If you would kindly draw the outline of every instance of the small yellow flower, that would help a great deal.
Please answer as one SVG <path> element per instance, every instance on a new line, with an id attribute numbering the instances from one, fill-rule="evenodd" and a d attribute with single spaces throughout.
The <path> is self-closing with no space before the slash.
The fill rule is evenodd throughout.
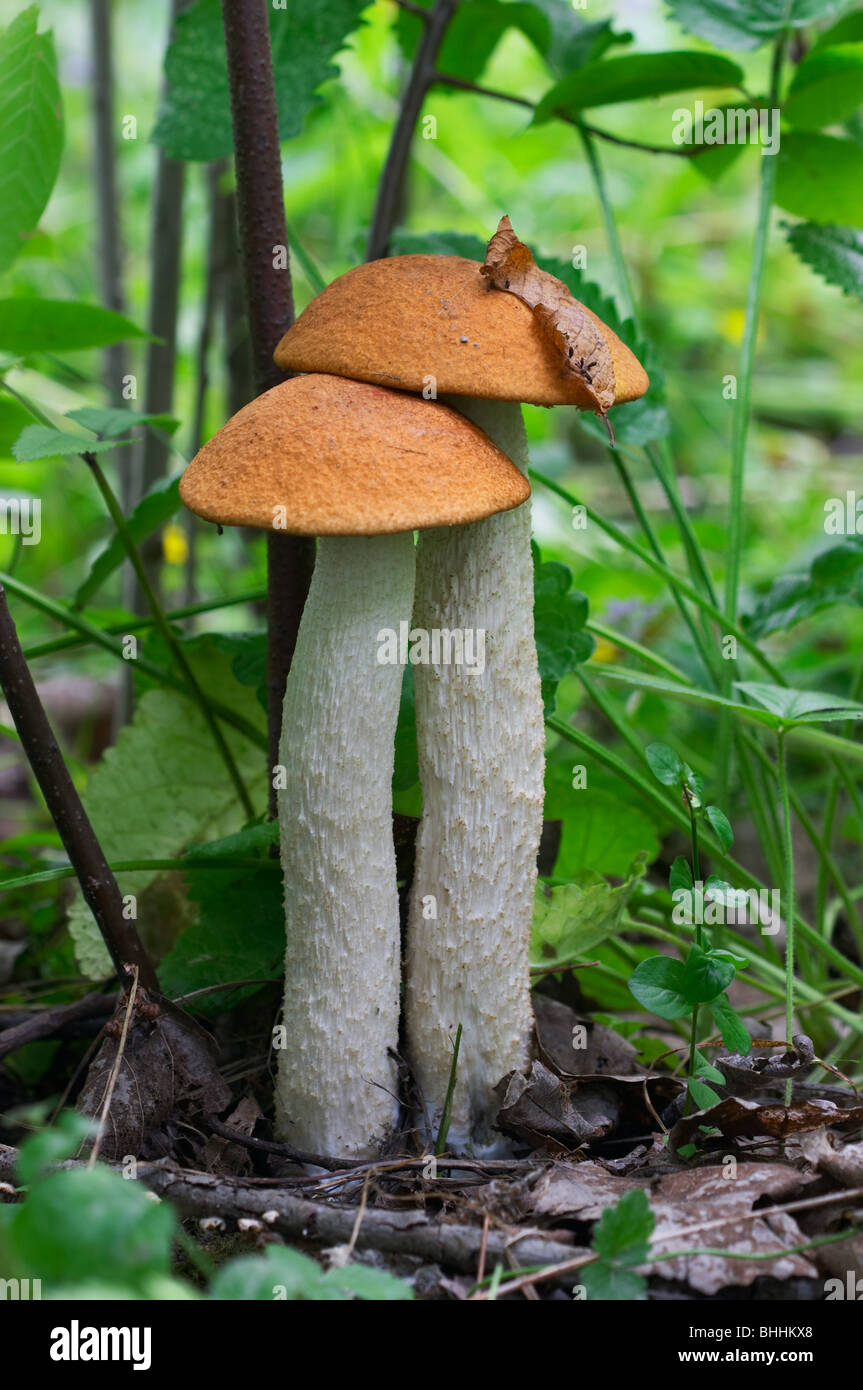
<path id="1" fill-rule="evenodd" d="M 600 637 L 595 639 L 596 643 L 591 660 L 595 662 L 611 663 L 616 660 L 618 653 L 618 648 L 604 638 Z"/>
<path id="2" fill-rule="evenodd" d="M 183 565 L 188 557 L 188 541 L 184 530 L 175 523 L 170 523 L 164 527 L 162 544 L 163 556 L 166 564 Z"/>

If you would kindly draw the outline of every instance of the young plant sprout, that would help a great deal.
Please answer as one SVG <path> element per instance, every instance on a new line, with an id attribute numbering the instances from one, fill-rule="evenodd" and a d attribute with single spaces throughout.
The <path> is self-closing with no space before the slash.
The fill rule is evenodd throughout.
<path id="1" fill-rule="evenodd" d="M 461 526 L 522 503 L 530 490 L 525 478 L 480 430 L 446 407 L 333 376 L 316 375 L 285 381 L 245 407 L 199 452 L 182 477 L 180 492 L 185 505 L 208 521 L 322 537 L 286 690 L 277 785 L 287 940 L 283 1046 L 279 1049 L 276 1106 L 278 1135 L 302 1150 L 341 1156 L 371 1154 L 394 1127 L 400 986 L 399 914 L 393 842 L 391 780 L 403 667 L 386 657 L 386 637 L 410 619 L 415 569 L 414 529 Z"/>
<path id="2" fill-rule="evenodd" d="M 481 676 L 455 664 L 417 666 L 415 677 L 420 769 L 423 798 L 408 930 L 406 994 L 407 1042 L 433 1136 L 449 1082 L 453 1038 L 460 1023 L 463 1031 L 450 1130 L 451 1146 L 484 1149 L 493 1143 L 494 1087 L 505 1074 L 528 1064 L 532 1030 L 528 953 L 543 805 L 544 721 L 533 626 L 533 579 L 528 505 L 460 530 L 431 529 L 417 543 L 416 626 L 485 631 L 486 663 Z M 332 283 L 307 307 L 279 344 L 275 360 L 293 371 L 325 371 L 445 399 L 481 427 L 526 474 L 529 454 L 519 403 L 570 404 L 604 414 L 608 406 L 644 395 L 648 377 L 629 349 L 559 281 L 539 270 L 503 221 L 485 264 L 455 256 L 407 255 L 358 266 Z"/>

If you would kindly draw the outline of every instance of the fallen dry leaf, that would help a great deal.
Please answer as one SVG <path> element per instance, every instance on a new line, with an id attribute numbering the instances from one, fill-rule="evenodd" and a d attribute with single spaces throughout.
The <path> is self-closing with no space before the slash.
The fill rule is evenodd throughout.
<path id="1" fill-rule="evenodd" d="M 660 1109 L 683 1090 L 683 1083 L 672 1077 L 659 1074 L 650 1077 L 621 1075 L 614 1073 L 594 1073 L 562 1079 L 537 1059 L 527 1077 L 515 1072 L 502 1081 L 497 1089 L 502 1101 L 496 1122 L 502 1131 L 533 1143 L 550 1140 L 568 1147 L 602 1139 L 618 1133 L 637 1134 L 653 1128 L 655 1121 L 643 1098 L 646 1085 L 654 1108 Z"/>
<path id="2" fill-rule="evenodd" d="M 567 1004 L 535 992 L 534 1001 L 537 1041 L 541 1060 L 552 1069 L 565 1076 L 608 1073 L 625 1074 L 639 1072 L 636 1049 L 610 1027 L 580 1018 Z"/>
<path id="3" fill-rule="evenodd" d="M 560 355 L 562 375 L 581 378 L 587 397 L 597 414 L 604 417 L 615 400 L 615 376 L 611 350 L 600 326 L 584 305 L 575 299 L 563 281 L 538 267 L 529 248 L 516 237 L 508 217 L 504 216 L 489 243 L 481 272 L 495 288 L 514 294 L 531 309 L 543 333 L 554 345 Z"/>
<path id="4" fill-rule="evenodd" d="M 806 1135 L 801 1141 L 801 1151 L 806 1160 L 813 1165 L 817 1172 L 826 1174 L 844 1187 L 851 1188 L 863 1186 L 863 1142 L 851 1143 L 839 1148 L 835 1148 L 826 1130 L 821 1129 Z"/>
<path id="5" fill-rule="evenodd" d="M 715 1058 L 715 1065 L 724 1074 L 728 1088 L 738 1095 L 751 1095 L 763 1090 L 767 1085 L 788 1079 L 802 1080 L 809 1072 L 814 1064 L 814 1049 L 811 1040 L 806 1035 L 798 1034 L 793 1037 L 793 1047 L 782 1051 L 760 1052 L 755 1050 L 748 1055 L 731 1054 Z"/>
<path id="6" fill-rule="evenodd" d="M 830 1125 L 863 1124 L 863 1106 L 843 1108 L 828 1100 L 816 1100 L 785 1106 L 781 1104 L 763 1104 L 735 1097 L 730 1097 L 711 1107 L 680 1119 L 671 1131 L 670 1144 L 675 1149 L 696 1139 L 702 1125 L 717 1128 L 727 1138 L 751 1138 L 761 1136 L 780 1138 Z"/>

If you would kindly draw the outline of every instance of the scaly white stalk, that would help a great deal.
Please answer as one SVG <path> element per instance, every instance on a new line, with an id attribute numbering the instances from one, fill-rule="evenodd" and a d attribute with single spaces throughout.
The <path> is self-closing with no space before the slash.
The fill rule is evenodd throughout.
<path id="1" fill-rule="evenodd" d="M 393 1128 L 397 1115 L 395 1064 L 389 1051 L 398 1045 L 400 965 L 399 913 L 393 840 L 391 782 L 403 667 L 378 663 L 381 630 L 394 629 L 411 614 L 416 553 L 411 532 L 383 537 L 322 538 L 286 689 L 280 755 L 287 783 L 278 793 L 287 940 L 283 1048 L 279 1051 L 276 1101 L 278 1137 L 303 1150 L 339 1156 L 372 1154 Z"/>
<path id="2" fill-rule="evenodd" d="M 530 547 L 530 506 L 522 507 L 469 526 L 426 531 L 419 535 L 414 627 L 485 631 L 485 670 L 480 674 L 463 665 L 417 665 L 414 672 L 423 806 L 410 908 L 406 969 L 406 1014 L 408 1046 L 434 1139 L 447 1089 L 457 1025 L 463 1028 L 448 1145 L 488 1152 L 496 1147 L 491 1126 L 497 1102 L 492 1088 L 507 1072 L 527 1066 L 533 1017 L 530 998 L 529 945 L 543 807 L 544 721 L 533 624 L 533 568 Z M 519 404 L 452 397 L 447 401 L 479 426 L 526 473 L 527 442 Z"/>

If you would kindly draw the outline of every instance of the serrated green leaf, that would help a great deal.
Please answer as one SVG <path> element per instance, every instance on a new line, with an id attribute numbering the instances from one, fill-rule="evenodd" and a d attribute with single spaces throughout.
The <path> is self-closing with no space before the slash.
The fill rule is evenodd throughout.
<path id="1" fill-rule="evenodd" d="M 5 270 L 23 248 L 36 227 L 50 197 L 59 169 L 63 143 L 63 117 L 52 31 L 38 33 L 39 9 L 32 5 L 16 16 L 0 38 L 0 271 Z"/>
<path id="2" fill-rule="evenodd" d="M 784 119 L 797 130 L 816 131 L 828 126 L 842 123 L 856 113 L 863 102 L 863 41 L 839 45 L 812 52 L 805 57 L 796 70 L 783 109 Z"/>
<path id="3" fill-rule="evenodd" d="M 67 412 L 66 418 L 73 419 L 94 433 L 106 439 L 114 439 L 126 434 L 136 426 L 151 424 L 166 433 L 174 433 L 180 422 L 170 415 L 162 414 L 140 414 L 130 410 L 111 407 L 97 407 L 87 406 Z"/>
<path id="4" fill-rule="evenodd" d="M 779 160 L 776 181 L 776 203 L 785 210 L 815 223 L 833 223 L 855 225 L 863 223 L 863 148 L 851 140 L 829 135 L 791 130 L 782 136 L 779 152 L 773 157 Z"/>
<path id="5" fill-rule="evenodd" d="M 176 18 L 174 36 L 164 59 L 168 90 L 152 137 L 172 159 L 208 161 L 227 157 L 234 151 L 221 6 L 219 0 L 198 0 Z M 318 103 L 317 89 L 338 71 L 331 61 L 361 22 L 360 16 L 371 0 L 329 0 L 326 5 L 310 4 L 305 0 L 285 0 L 284 8 L 268 7 L 273 68 L 281 140 L 288 140 L 299 134 L 309 111 Z"/>
<path id="6" fill-rule="evenodd" d="M 843 292 L 863 299 L 863 231 L 855 228 L 804 222 L 786 228 L 789 243 L 801 260 L 829 283 L 840 288 Z"/>
<path id="7" fill-rule="evenodd" d="M 763 682 L 735 682 L 735 687 L 757 704 L 787 722 L 817 722 L 849 719 L 863 719 L 863 704 L 830 693 L 810 691 L 778 686 Z"/>
<path id="8" fill-rule="evenodd" d="M 667 0 L 668 6 L 675 19 L 686 31 L 720 47 L 742 50 L 753 49 L 774 38 L 786 27 L 802 27 L 820 19 L 834 16 L 847 6 L 848 0 Z"/>
<path id="9" fill-rule="evenodd" d="M 585 1289 L 588 1301 L 618 1301 L 625 1302 L 644 1301 L 647 1297 L 647 1280 L 630 1269 L 619 1269 L 600 1261 L 586 1265 L 580 1272 L 580 1281 Z"/>
<path id="10" fill-rule="evenodd" d="M 79 455 L 84 451 L 96 453 L 116 447 L 112 442 L 92 440 L 87 436 L 81 435 L 39 424 L 26 426 L 12 446 L 12 453 L 18 462 L 28 462 L 49 458 Z"/>
<path id="11" fill-rule="evenodd" d="M 731 1005 L 726 995 L 722 994 L 709 1002 L 709 1010 L 721 1034 L 724 1044 L 731 1052 L 745 1056 L 751 1051 L 751 1038 L 742 1020 Z"/>
<path id="12" fill-rule="evenodd" d="M 624 884 L 614 887 L 598 874 L 589 870 L 582 871 L 574 882 L 552 888 L 538 883 L 535 896 L 531 936 L 531 964 L 547 968 L 557 961 L 568 961 L 585 955 L 617 931 L 622 913 L 637 882 L 645 872 L 644 858 L 640 857 L 632 864 Z"/>
<path id="13" fill-rule="evenodd" d="M 150 689 L 139 699 L 132 723 L 122 729 L 117 740 L 91 774 L 83 795 L 84 806 L 109 861 L 177 857 L 193 842 L 216 839 L 240 828 L 244 815 L 202 715 L 192 702 L 170 689 Z M 249 689 L 237 683 L 230 672 L 230 656 L 217 651 L 207 637 L 184 641 L 184 650 L 202 686 L 263 730 L 266 716 Z M 111 965 L 91 913 L 78 894 L 69 910 L 69 927 L 82 973 L 97 979 L 111 975 Z M 268 782 L 259 749 L 229 727 L 223 730 L 251 796 L 264 808 Z M 142 870 L 118 874 L 121 891 L 139 900 L 138 928 L 146 935 L 139 899 L 153 879 L 154 871 Z"/>
<path id="14" fill-rule="evenodd" d="M 644 1190 L 639 1188 L 626 1193 L 615 1205 L 606 1207 L 594 1228 L 591 1245 L 602 1261 L 619 1266 L 634 1266 L 645 1262 L 648 1255 L 650 1238 L 654 1228 L 654 1217 Z"/>
<path id="15" fill-rule="evenodd" d="M 114 311 L 86 303 L 30 297 L 0 299 L 0 350 L 22 356 L 34 353 L 55 354 L 106 346 L 123 341 L 150 336 L 124 316 Z"/>
<path id="16" fill-rule="evenodd" d="M 673 1020 L 687 1016 L 693 1008 L 683 993 L 684 966 L 682 962 L 674 958 L 662 956 L 653 956 L 639 963 L 628 982 L 630 991 L 644 1008 L 667 1020 Z"/>
<path id="17" fill-rule="evenodd" d="M 583 593 L 571 590 L 572 575 L 567 566 L 556 562 L 543 562 L 536 567 L 534 582 L 535 595 L 534 614 L 535 633 L 540 675 L 543 680 L 559 681 L 592 655 L 595 645 L 593 637 L 583 629 L 588 616 L 588 600 Z"/>
<path id="18" fill-rule="evenodd" d="M 179 485 L 179 474 L 175 478 L 158 478 L 147 493 L 137 504 L 127 519 L 127 527 L 133 539 L 138 545 L 161 527 L 180 508 Z M 89 603 L 108 578 L 122 565 L 126 558 L 126 549 L 120 537 L 115 534 L 93 560 L 89 573 L 76 592 L 74 599 L 75 606 L 80 608 Z M 114 441 L 105 441 L 96 448 L 114 447 Z"/>
<path id="19" fill-rule="evenodd" d="M 739 86 L 743 80 L 743 70 L 731 60 L 721 55 L 695 51 L 668 51 L 656 53 L 625 55 L 606 59 L 591 64 L 566 77 L 543 96 L 536 108 L 535 123 L 551 120 L 558 110 L 572 116 L 596 107 L 708 87 Z"/>
<path id="20" fill-rule="evenodd" d="M 680 783 L 684 775 L 684 765 L 675 750 L 668 745 L 660 742 L 653 742 L 646 747 L 645 754 L 649 766 L 655 778 L 664 785 L 675 786 Z"/>

